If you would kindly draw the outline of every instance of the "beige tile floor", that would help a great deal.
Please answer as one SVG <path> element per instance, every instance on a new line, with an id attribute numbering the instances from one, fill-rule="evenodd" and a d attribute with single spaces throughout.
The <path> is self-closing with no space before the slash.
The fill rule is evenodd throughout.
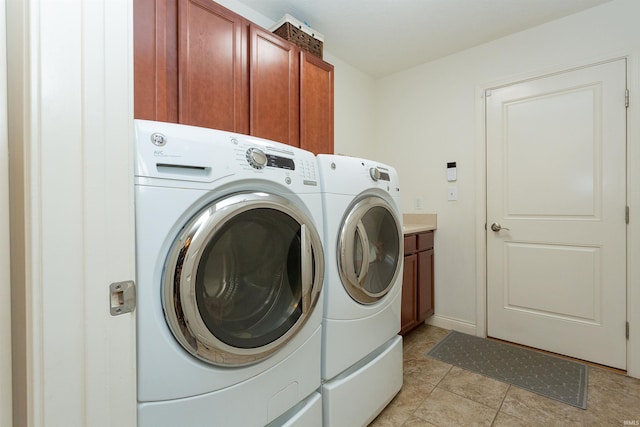
<path id="1" fill-rule="evenodd" d="M 505 427 L 534 426 L 593 426 L 598 427 L 640 425 L 640 380 L 624 376 L 612 371 L 596 367 L 589 367 L 588 401 L 586 410 L 579 409 L 502 382 L 453 366 L 427 356 L 426 352 L 447 334 L 447 330 L 424 324 L 404 337 L 404 384 L 401 390 L 380 415 L 371 423 L 370 427 L 486 426 Z"/>

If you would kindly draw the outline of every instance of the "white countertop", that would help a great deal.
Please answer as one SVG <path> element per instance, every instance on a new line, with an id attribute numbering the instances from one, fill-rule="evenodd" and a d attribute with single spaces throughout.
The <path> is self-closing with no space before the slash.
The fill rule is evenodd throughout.
<path id="1" fill-rule="evenodd" d="M 403 214 L 403 231 L 405 235 L 410 234 L 428 231 L 432 231 L 437 229 L 437 214 Z"/>

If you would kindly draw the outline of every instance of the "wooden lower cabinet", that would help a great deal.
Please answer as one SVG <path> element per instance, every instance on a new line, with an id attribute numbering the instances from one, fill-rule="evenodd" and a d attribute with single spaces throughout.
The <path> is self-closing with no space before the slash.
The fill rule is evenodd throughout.
<path id="1" fill-rule="evenodd" d="M 404 239 L 404 248 L 405 252 L 401 310 L 401 334 L 404 335 L 422 323 L 434 313 L 434 291 L 433 287 L 434 277 L 433 262 L 434 258 L 433 239 L 433 231 L 406 235 Z"/>
<path id="2" fill-rule="evenodd" d="M 404 256 L 404 265 L 403 282 L 401 304 L 401 334 L 405 333 L 409 330 L 417 326 L 417 306 L 416 302 L 417 288 L 418 277 L 417 279 L 418 265 L 418 257 L 416 253 Z"/>

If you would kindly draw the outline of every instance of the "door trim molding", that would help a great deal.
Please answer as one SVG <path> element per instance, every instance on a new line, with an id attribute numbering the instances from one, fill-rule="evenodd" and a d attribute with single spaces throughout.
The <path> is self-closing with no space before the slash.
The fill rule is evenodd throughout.
<path id="1" fill-rule="evenodd" d="M 0 425 L 13 425 L 12 416 L 12 362 L 11 329 L 11 291 L 10 268 L 10 235 L 9 214 L 10 210 L 9 199 L 8 139 L 7 118 L 8 111 L 7 106 L 7 89 L 6 84 L 7 72 L 6 51 L 6 0 L 0 0 L 0 135 Z"/>
<path id="2" fill-rule="evenodd" d="M 632 51 L 627 57 L 627 87 L 630 92 L 629 107 L 627 111 L 627 204 L 630 208 L 629 223 L 627 227 L 627 320 L 630 325 L 630 332 L 627 344 L 627 371 L 629 376 L 640 378 L 640 310 L 640 265 L 636 262 L 629 261 L 640 258 L 640 191 L 637 191 L 637 185 L 633 186 L 630 184 L 640 182 L 640 168 L 637 162 L 631 160 L 640 158 L 640 49 Z"/>
<path id="3" fill-rule="evenodd" d="M 627 229 L 627 319 L 630 324 L 630 334 L 627 344 L 627 372 L 629 376 L 640 378 L 640 313 L 633 309 L 640 306 L 640 265 L 628 261 L 640 256 L 640 191 L 632 192 L 630 183 L 640 182 L 640 168 L 630 160 L 640 158 L 640 48 L 635 50 L 620 52 L 609 56 L 587 59 L 576 63 L 560 64 L 551 68 L 546 68 L 508 77 L 476 86 L 475 106 L 476 116 L 476 133 L 475 156 L 476 178 L 476 321 L 475 334 L 481 337 L 487 337 L 487 283 L 486 270 L 487 256 L 485 223 L 487 219 L 486 186 L 486 121 L 485 94 L 487 90 L 528 80 L 622 59 L 627 59 L 627 87 L 630 92 L 630 105 L 627 112 L 627 203 L 630 208 L 630 222 Z"/>

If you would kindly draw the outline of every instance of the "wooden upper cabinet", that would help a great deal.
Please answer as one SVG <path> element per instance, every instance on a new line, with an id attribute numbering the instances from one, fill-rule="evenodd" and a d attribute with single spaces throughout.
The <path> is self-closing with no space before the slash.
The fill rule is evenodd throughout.
<path id="1" fill-rule="evenodd" d="M 211 0 L 134 0 L 134 118 L 179 123 L 254 135 L 305 149 L 317 153 L 333 153 L 334 112 L 333 107 L 333 66 L 254 24 Z"/>
<path id="2" fill-rule="evenodd" d="M 250 64 L 249 68 L 250 82 L 250 134 L 256 136 L 299 147 L 299 63 L 297 47 L 255 25 L 250 25 Z"/>
<path id="3" fill-rule="evenodd" d="M 242 133 L 248 133 L 248 103 L 246 63 L 247 51 L 246 35 L 247 21 L 235 14 L 209 0 L 178 0 L 178 69 L 179 83 L 178 106 L 179 123 Z"/>
<path id="4" fill-rule="evenodd" d="M 177 49 L 177 0 L 134 0 L 134 117 L 140 119 L 177 122 Z"/>
<path id="5" fill-rule="evenodd" d="M 309 53 L 302 51 L 301 55 L 300 92 L 300 147 L 316 154 L 334 154 L 334 67 Z"/>

